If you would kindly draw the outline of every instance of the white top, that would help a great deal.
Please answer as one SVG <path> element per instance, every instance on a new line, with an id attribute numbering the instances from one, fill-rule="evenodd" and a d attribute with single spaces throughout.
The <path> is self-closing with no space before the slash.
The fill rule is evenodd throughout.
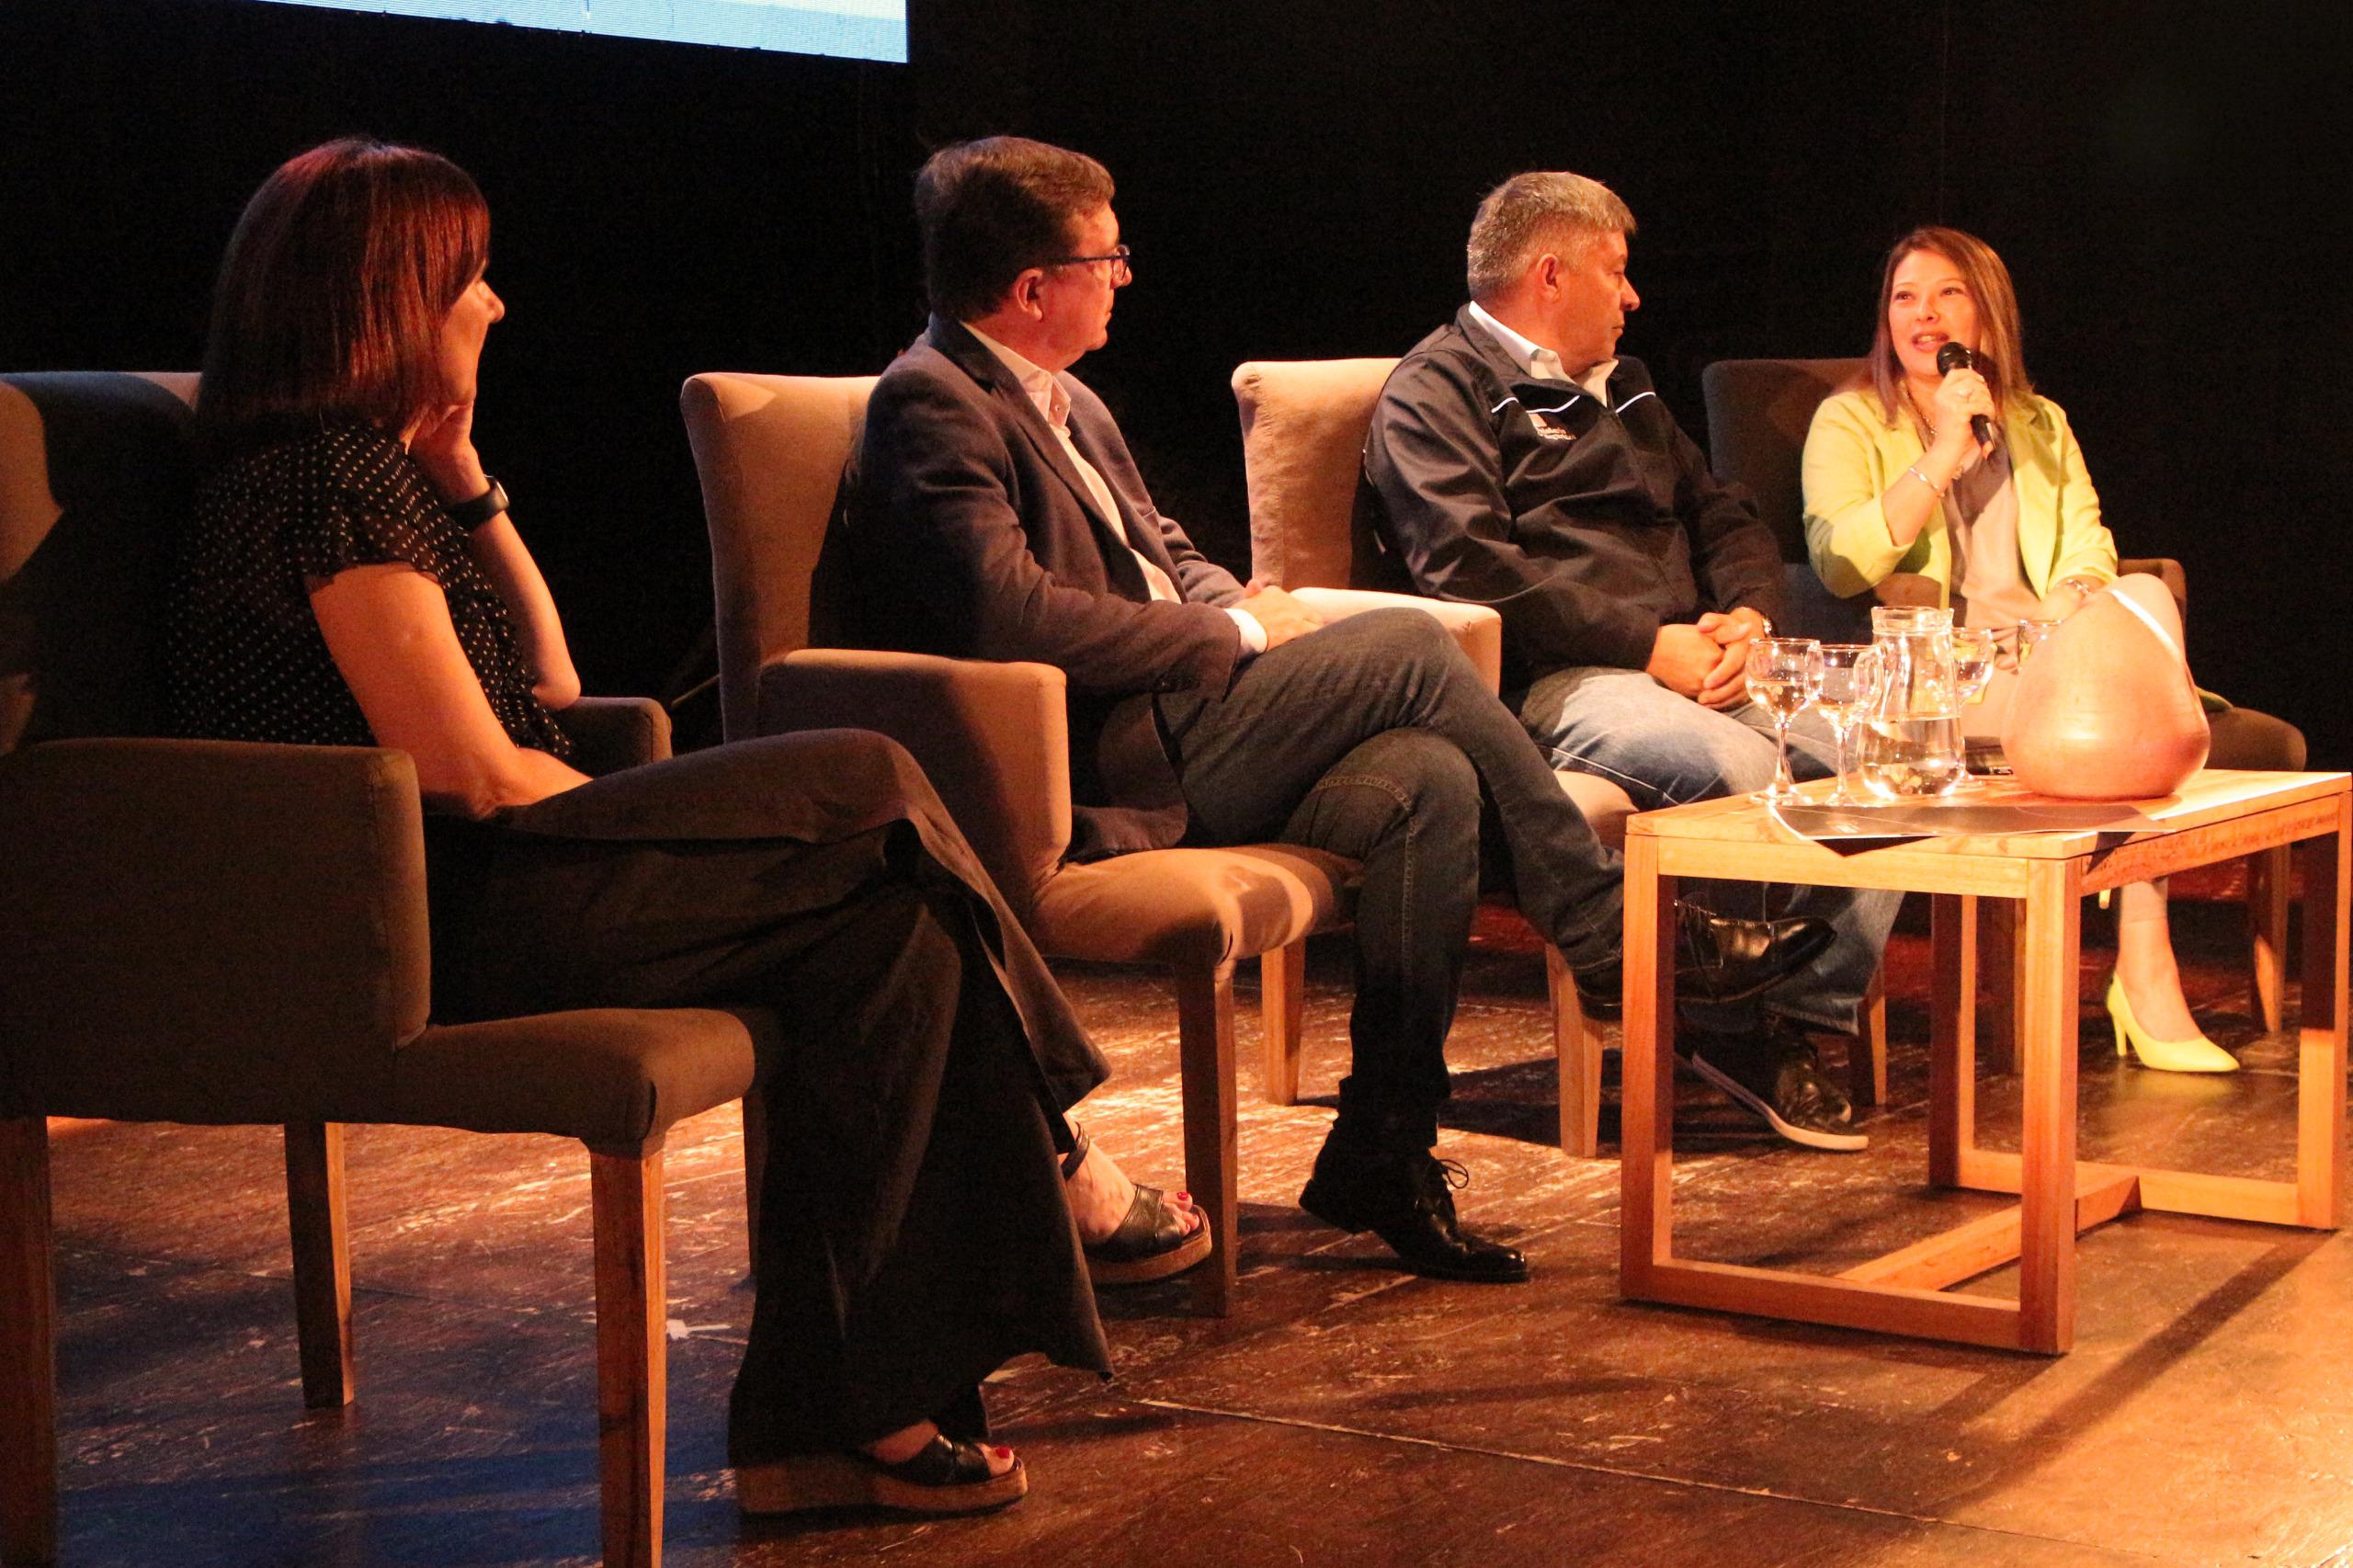
<path id="1" fill-rule="evenodd" d="M 1951 552 L 1953 586 L 1951 601 L 1956 625 L 2006 628 L 2036 613 L 2040 601 L 2025 577 L 2018 539 L 2019 498 L 2006 445 L 1997 442 L 1993 452 L 1971 471 L 1957 477 L 1941 503 Z M 1997 655 L 1996 669 L 1980 700 L 1961 714 L 1963 733 L 1971 738 L 1998 737 L 2014 691 L 2017 672 L 2014 652 L 2007 648 Z"/>

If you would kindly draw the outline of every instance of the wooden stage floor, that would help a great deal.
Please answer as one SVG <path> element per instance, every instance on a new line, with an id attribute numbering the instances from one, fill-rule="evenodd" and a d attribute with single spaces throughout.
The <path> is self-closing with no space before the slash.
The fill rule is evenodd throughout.
<path id="1" fill-rule="evenodd" d="M 1256 1104 L 1256 1018 L 1243 1026 L 1243 1286 L 1231 1321 L 1189 1319 L 1177 1284 L 1106 1295 L 1120 1373 L 1112 1384 L 1022 1362 L 992 1387 L 992 1410 L 1031 1469 L 1031 1496 L 1002 1516 L 958 1521 L 739 1519 L 723 1464 L 723 1404 L 752 1302 L 744 1278 L 739 1125 L 732 1108 L 687 1125 L 670 1156 L 672 1335 L 667 1561 L 677 1567 L 805 1563 L 1137 1565 L 1141 1568 L 1569 1564 L 2353 1564 L 2353 1239 L 2159 1215 L 2134 1216 L 2084 1239 L 2078 1348 L 2056 1360 L 1622 1303 L 1615 1298 L 1615 1056 L 1600 1162 L 1571 1161 L 1553 1149 L 1541 967 L 1500 916 L 1484 924 L 1451 1052 L 1458 1077 L 1440 1150 L 1472 1167 L 1465 1213 L 1527 1248 L 1537 1277 L 1518 1290 L 1438 1285 L 1388 1270 L 1376 1243 L 1324 1230 L 1294 1208 L 1346 1057 L 1346 948 L 1319 947 L 1311 968 L 1308 1104 Z M 299 1397 L 276 1132 L 94 1124 L 56 1139 L 63 1559 L 74 1564 L 494 1565 L 593 1562 L 597 1548 L 588 1192 L 577 1147 L 550 1141 L 356 1128 L 348 1143 L 359 1370 L 358 1403 L 338 1415 L 306 1416 Z M 1701 1256 L 1836 1271 L 1994 1202 L 1925 1191 L 1925 919 L 1910 910 L 1892 953 L 1893 1102 L 1870 1117 L 1872 1149 L 1852 1157 L 1781 1150 L 1699 1085 L 1683 1089 L 1678 1219 Z M 2239 980 L 2236 909 L 2212 882 L 2177 887 L 2177 927 L 2202 1017 L 2250 1069 L 2230 1079 L 2179 1078 L 2118 1065 L 2097 1001 L 2109 923 L 2086 915 L 2083 1153 L 2267 1176 L 2292 1170 L 2293 1080 L 2290 1042 L 2254 1035 Z M 1119 1069 L 1090 1111 L 1097 1131 L 1146 1178 L 1176 1175 L 1174 1008 L 1153 978 L 1073 968 L 1067 985 Z M 2016 1125 L 2013 1082 L 1980 1085 L 1988 1143 Z"/>

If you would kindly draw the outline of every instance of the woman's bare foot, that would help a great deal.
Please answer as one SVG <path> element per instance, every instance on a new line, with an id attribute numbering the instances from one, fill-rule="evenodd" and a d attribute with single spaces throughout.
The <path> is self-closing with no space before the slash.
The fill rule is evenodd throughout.
<path id="1" fill-rule="evenodd" d="M 935 1423 L 926 1421 L 899 1430 L 861 1447 L 861 1452 L 885 1464 L 895 1464 L 911 1458 L 926 1447 L 940 1431 Z M 983 1443 L 975 1445 L 985 1458 L 991 1477 L 1001 1476 L 1010 1471 L 1016 1460 L 1014 1451 L 1006 1447 Z"/>
<path id="2" fill-rule="evenodd" d="M 2118 956 L 2115 972 L 2135 1021 L 2154 1040 L 2176 1040 L 2200 1038 L 2203 1033 L 2188 1006 L 2171 945 L 2166 913 L 2166 894 L 2163 884 L 2142 882 L 2120 887 L 2118 893 Z"/>
<path id="3" fill-rule="evenodd" d="M 1111 1235 L 1126 1217 L 1134 1199 L 1134 1185 L 1098 1142 L 1091 1146 L 1085 1161 L 1065 1184 L 1066 1196 L 1083 1243 L 1100 1243 Z M 1164 1193 L 1164 1202 L 1188 1216 L 1184 1233 L 1190 1236 L 1206 1221 L 1186 1192 Z"/>

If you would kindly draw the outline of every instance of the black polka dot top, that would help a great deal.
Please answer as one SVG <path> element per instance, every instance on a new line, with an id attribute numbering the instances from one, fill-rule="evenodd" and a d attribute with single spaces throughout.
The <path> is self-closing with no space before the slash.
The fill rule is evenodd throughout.
<path id="1" fill-rule="evenodd" d="M 192 737 L 320 744 L 375 744 L 373 733 L 331 657 L 310 605 L 308 585 L 361 565 L 405 562 L 443 588 L 458 639 L 498 719 L 516 744 L 567 757 L 570 743 L 536 694 L 508 610 L 419 469 L 397 440 L 372 426 L 348 425 L 250 449 L 218 465 L 200 487 L 176 577 L 166 639 L 169 692 L 176 732 Z"/>

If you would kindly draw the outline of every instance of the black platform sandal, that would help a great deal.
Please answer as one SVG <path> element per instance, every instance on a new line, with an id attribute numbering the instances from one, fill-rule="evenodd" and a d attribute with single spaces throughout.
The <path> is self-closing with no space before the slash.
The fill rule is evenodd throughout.
<path id="1" fill-rule="evenodd" d="M 983 1512 L 1005 1507 L 1027 1494 L 1026 1469 L 1018 1458 L 1003 1475 L 991 1475 L 986 1454 L 979 1445 L 937 1435 L 907 1460 L 889 1463 L 858 1452 L 802 1455 L 737 1468 L 734 1477 L 739 1509 L 746 1515 L 777 1515 L 814 1509 L 872 1506 L 928 1515 L 954 1515 Z"/>
<path id="2" fill-rule="evenodd" d="M 1097 1287 L 1139 1284 L 1165 1278 L 1192 1267 L 1208 1256 L 1213 1245 L 1207 1216 L 1202 1214 L 1198 1227 L 1187 1233 L 1183 1211 L 1168 1203 L 1161 1189 L 1135 1183 L 1131 1208 L 1112 1233 L 1100 1241 L 1081 1243 L 1091 1281 Z M 1091 1149 L 1091 1139 L 1083 1128 L 1075 1129 L 1074 1150 L 1061 1163 L 1064 1181 L 1074 1178 Z"/>

